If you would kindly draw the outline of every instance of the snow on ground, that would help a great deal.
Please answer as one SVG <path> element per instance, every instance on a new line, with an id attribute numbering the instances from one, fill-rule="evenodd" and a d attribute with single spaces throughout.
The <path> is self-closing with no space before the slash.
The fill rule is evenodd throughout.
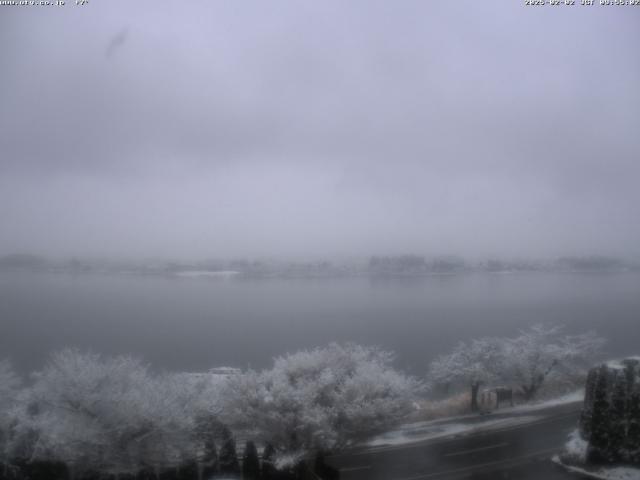
<path id="1" fill-rule="evenodd" d="M 527 404 L 523 404 L 512 407 L 508 406 L 502 406 L 498 408 L 485 413 L 503 414 L 516 413 L 525 413 L 574 403 L 583 402 L 584 398 L 584 390 L 580 389 L 573 392 L 551 399 Z M 428 421 L 428 423 L 457 421 L 478 418 L 478 413 L 468 413 L 463 415 L 459 415 L 437 418 Z"/>
<path id="2" fill-rule="evenodd" d="M 536 403 L 520 405 L 513 407 L 505 408 L 504 411 L 509 413 L 514 412 L 527 412 L 539 410 L 567 404 L 575 403 L 584 401 L 584 390 L 581 389 L 574 392 L 552 399 Z M 498 410 L 502 411 L 503 409 Z"/>
<path id="3" fill-rule="evenodd" d="M 562 454 L 573 461 L 579 463 L 583 463 L 586 461 L 588 446 L 588 442 L 582 438 L 578 430 L 574 430 L 569 436 L 569 440 L 565 445 L 565 450 Z"/>
<path id="4" fill-rule="evenodd" d="M 605 364 L 608 368 L 613 369 L 621 370 L 625 368 L 626 368 L 624 363 L 622 363 L 626 360 L 631 360 L 640 361 L 640 356 L 629 356 L 631 357 L 626 357 L 619 359 L 614 359 L 606 361 Z"/>
<path id="5" fill-rule="evenodd" d="M 562 454 L 553 456 L 552 461 L 566 469 L 567 471 L 578 474 L 584 477 L 602 480 L 640 480 L 640 468 L 624 467 L 583 467 L 586 460 L 588 446 L 588 442 L 583 439 L 578 430 L 574 430 L 569 436 L 569 439 Z"/>
<path id="6" fill-rule="evenodd" d="M 520 415 L 524 413 L 535 412 L 549 408 L 583 401 L 585 391 L 579 390 L 569 394 L 553 399 L 532 404 L 501 408 L 493 412 L 497 414 L 516 414 L 518 416 L 493 418 L 478 422 L 479 415 L 473 414 L 420 422 L 405 424 L 400 426 L 396 429 L 377 436 L 362 445 L 370 447 L 391 446 L 400 445 L 456 435 L 466 435 L 480 431 L 505 428 L 533 422 L 545 417 L 538 415 Z"/>
<path id="7" fill-rule="evenodd" d="M 465 435 L 477 432 L 505 428 L 533 422 L 545 418 L 541 416 L 517 416 L 517 417 L 493 419 L 481 422 L 469 423 L 443 423 L 442 421 L 422 422 L 411 424 L 402 425 L 399 429 L 382 434 L 364 443 L 364 445 L 370 447 L 393 446 L 419 442 L 427 440 L 456 435 Z"/>
<path id="8" fill-rule="evenodd" d="M 560 465 L 568 471 L 574 473 L 581 475 L 581 476 L 598 480 L 640 480 L 640 468 L 624 467 L 601 467 L 593 470 L 564 464 L 556 454 L 551 460 Z"/>

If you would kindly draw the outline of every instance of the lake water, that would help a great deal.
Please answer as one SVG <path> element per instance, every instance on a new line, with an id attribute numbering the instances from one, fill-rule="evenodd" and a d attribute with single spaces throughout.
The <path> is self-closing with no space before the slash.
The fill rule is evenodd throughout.
<path id="1" fill-rule="evenodd" d="M 563 323 L 571 333 L 594 329 L 609 339 L 608 350 L 611 355 L 640 353 L 640 275 L 636 273 L 594 274 L 538 273 L 514 274 L 476 274 L 378 280 L 372 278 L 233 280 L 104 275 L 30 274 L 0 274 L 0 357 L 10 357 L 21 372 L 40 367 L 51 351 L 68 345 L 108 353 L 134 353 L 160 369 L 201 371 L 219 365 L 262 367 L 270 364 L 272 356 L 337 340 L 376 344 L 397 351 L 398 365 L 420 375 L 434 356 L 449 350 L 456 342 L 484 335 L 514 335 L 519 329 L 538 322 Z"/>

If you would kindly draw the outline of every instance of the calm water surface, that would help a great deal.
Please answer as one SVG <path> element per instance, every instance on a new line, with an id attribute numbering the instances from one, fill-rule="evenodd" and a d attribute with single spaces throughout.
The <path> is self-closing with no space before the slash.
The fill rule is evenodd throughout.
<path id="1" fill-rule="evenodd" d="M 135 353 L 159 368 L 175 370 L 201 370 L 218 365 L 265 367 L 276 354 L 346 339 L 396 350 L 399 365 L 419 375 L 433 357 L 450 349 L 457 341 L 485 335 L 510 335 L 535 322 L 556 322 L 565 324 L 569 332 L 594 329 L 610 339 L 608 349 L 611 355 L 640 353 L 640 275 L 631 273 L 601 274 L 528 273 L 524 274 L 476 274 L 408 279 L 375 280 L 368 278 L 322 279 L 216 280 L 105 275 L 26 274 L 0 274 L 0 358 L 8 356 L 21 371 L 39 368 L 50 351 L 69 345 L 109 353 Z"/>

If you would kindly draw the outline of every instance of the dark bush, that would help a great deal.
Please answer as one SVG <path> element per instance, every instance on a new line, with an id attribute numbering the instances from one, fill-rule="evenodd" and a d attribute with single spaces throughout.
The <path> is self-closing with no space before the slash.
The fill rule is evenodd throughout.
<path id="1" fill-rule="evenodd" d="M 322 478 L 322 480 L 339 480 L 340 475 L 338 470 L 332 467 L 326 463 L 325 456 L 323 452 L 318 452 L 314 464 L 314 471 L 316 475 Z"/>
<path id="2" fill-rule="evenodd" d="M 219 473 L 223 475 L 240 476 L 241 472 L 236 450 L 236 443 L 230 430 L 225 426 L 222 430 L 222 444 L 220 450 L 218 459 L 219 467 Z"/>
<path id="3" fill-rule="evenodd" d="M 46 461 L 37 461 L 26 463 L 21 469 L 29 480 L 66 480 L 70 477 L 68 469 L 66 465 L 60 462 Z"/>
<path id="4" fill-rule="evenodd" d="M 273 463 L 275 456 L 275 449 L 271 444 L 267 444 L 263 450 L 262 461 L 262 480 L 278 480 L 278 473 Z"/>
<path id="5" fill-rule="evenodd" d="M 242 466 L 242 476 L 243 480 L 260 480 L 260 467 L 257 449 L 253 441 L 247 441 L 244 452 Z"/>

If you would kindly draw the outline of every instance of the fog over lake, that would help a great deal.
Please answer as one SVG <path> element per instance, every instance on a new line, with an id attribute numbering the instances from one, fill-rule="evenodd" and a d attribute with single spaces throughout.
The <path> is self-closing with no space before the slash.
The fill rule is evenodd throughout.
<path id="1" fill-rule="evenodd" d="M 107 353 L 134 353 L 161 369 L 198 371 L 221 365 L 259 368 L 269 365 L 273 356 L 338 340 L 380 345 L 398 352 L 398 364 L 417 374 L 424 374 L 430 359 L 451 349 L 458 341 L 489 335 L 511 335 L 536 322 L 565 324 L 569 333 L 594 329 L 609 339 L 607 350 L 617 355 L 636 353 L 640 338 L 640 273 L 537 273 L 440 275 L 420 278 L 262 279 L 219 280 L 84 274 L 10 273 L 0 274 L 0 350 L 14 360 L 20 371 L 38 368 L 52 350 L 71 345 Z"/>
<path id="2" fill-rule="evenodd" d="M 413 254 L 430 258 L 452 255 L 476 259 L 616 256 L 637 267 L 640 256 L 640 137 L 637 130 L 640 107 L 640 8 L 615 6 L 528 8 L 522 2 L 312 1 L 159 3 L 93 0 L 43 8 L 4 7 L 0 16 L 0 43 L 11 47 L 0 53 L 0 257 L 23 254 L 62 259 L 103 258 L 116 262 L 139 262 L 143 259 L 280 258 L 289 263 L 315 257 L 338 263 L 343 258 Z M 221 364 L 263 366 L 274 355 L 335 340 L 378 344 L 397 351 L 399 363 L 421 373 L 431 359 L 463 339 L 512 333 L 535 322 L 564 323 L 570 332 L 594 328 L 609 338 L 612 353 L 632 352 L 639 340 L 640 290 L 636 273 L 578 274 L 540 272 L 508 275 L 471 273 L 381 280 L 366 275 L 319 279 L 214 279 L 85 274 L 21 273 L 0 273 L 0 359 L 7 355 L 23 371 L 40 365 L 49 351 L 65 346 L 138 354 L 159 368 L 200 370 Z"/>

